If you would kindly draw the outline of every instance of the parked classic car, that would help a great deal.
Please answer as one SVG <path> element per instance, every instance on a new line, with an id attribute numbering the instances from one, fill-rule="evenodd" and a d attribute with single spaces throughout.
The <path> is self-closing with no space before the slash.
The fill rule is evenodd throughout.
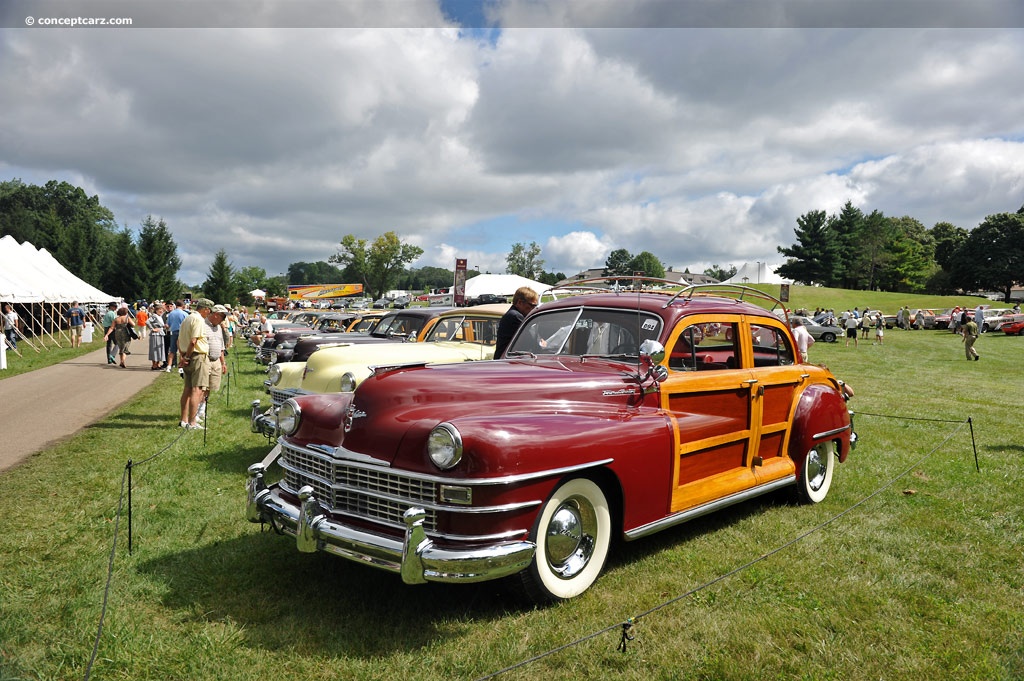
<path id="1" fill-rule="evenodd" d="M 801 320 L 804 326 L 810 334 L 816 341 L 829 342 L 834 342 L 843 335 L 843 331 L 837 325 L 815 323 L 811 318 L 798 315 L 789 315 L 791 321 L 797 319 Z"/>
<path id="2" fill-rule="evenodd" d="M 508 302 L 508 297 L 500 295 L 488 293 L 484 293 L 466 302 L 472 306 L 490 304 L 500 304 Z"/>
<path id="3" fill-rule="evenodd" d="M 424 340 L 440 316 L 451 308 L 432 307 L 387 311 L 366 311 L 366 315 L 378 315 L 370 331 L 326 334 L 318 336 L 304 335 L 296 340 L 290 348 L 283 349 L 279 354 L 282 362 L 271 362 L 267 379 L 264 384 L 274 403 L 268 408 L 264 409 L 259 400 L 253 400 L 251 407 L 251 425 L 253 432 L 261 432 L 269 436 L 275 432 L 273 420 L 285 390 L 298 388 L 305 370 L 305 362 L 312 354 L 323 349 L 375 344 L 393 345 Z M 272 353 L 277 354 L 276 348 Z"/>
<path id="4" fill-rule="evenodd" d="M 280 363 L 271 367 L 264 385 L 271 398 L 271 405 L 265 409 L 259 400 L 252 401 L 251 430 L 270 436 L 276 435 L 276 413 L 285 400 L 298 394 L 317 393 L 342 390 L 350 391 L 379 366 L 395 366 L 408 363 L 451 362 L 491 359 L 494 351 L 497 324 L 509 304 L 455 309 L 440 313 L 422 333 L 421 343 L 373 343 L 355 344 L 329 341 L 301 360 Z M 295 351 L 300 352 L 303 346 L 319 339 L 307 337 L 301 340 Z"/>
<path id="5" fill-rule="evenodd" d="M 981 331 L 985 332 L 1001 330 L 1004 324 L 1014 321 L 1015 315 L 1011 309 L 1005 308 L 989 308 L 983 310 L 983 315 L 984 319 Z"/>
<path id="6" fill-rule="evenodd" d="M 1015 315 L 1016 320 L 1010 321 L 1002 325 L 1000 330 L 1009 335 L 1017 335 L 1019 336 L 1024 335 L 1024 315 L 1017 314 L 1019 315 Z"/>
<path id="7" fill-rule="evenodd" d="M 543 303 L 527 316 L 502 360 L 402 367 L 378 371 L 353 392 L 298 396 L 285 401 L 277 417 L 282 436 L 267 459 L 248 468 L 247 518 L 294 537 L 299 552 L 322 551 L 399 574 L 405 583 L 472 582 L 511 577 L 528 596 L 540 602 L 572 598 L 587 590 L 601 574 L 613 535 L 632 540 L 762 494 L 791 487 L 805 503 L 824 501 L 838 463 L 846 460 L 856 438 L 846 400 L 852 392 L 824 367 L 800 363 L 788 324 L 748 300 L 766 297 L 752 288 L 723 285 L 686 288 L 676 294 L 648 292 L 592 293 Z M 280 481 L 267 484 L 267 466 L 276 464 L 284 471 Z"/>
<path id="8" fill-rule="evenodd" d="M 867 310 L 861 315 L 869 317 L 873 320 L 879 315 L 881 315 L 884 321 L 885 329 L 891 329 L 896 326 L 897 315 L 893 314 L 886 314 L 879 310 Z"/>

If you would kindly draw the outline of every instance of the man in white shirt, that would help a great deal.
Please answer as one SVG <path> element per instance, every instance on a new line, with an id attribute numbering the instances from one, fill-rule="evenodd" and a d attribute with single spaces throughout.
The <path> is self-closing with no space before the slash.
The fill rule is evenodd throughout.
<path id="1" fill-rule="evenodd" d="M 801 319 L 794 319 L 792 323 L 793 332 L 801 358 L 802 363 L 808 363 L 808 353 L 809 347 L 815 343 L 815 340 L 807 330 Z"/>

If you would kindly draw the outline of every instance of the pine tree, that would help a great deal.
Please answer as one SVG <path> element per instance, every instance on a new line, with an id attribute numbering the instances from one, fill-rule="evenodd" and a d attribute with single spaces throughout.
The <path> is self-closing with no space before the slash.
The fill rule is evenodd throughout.
<path id="1" fill-rule="evenodd" d="M 834 286 L 837 280 L 836 271 L 838 264 L 838 250 L 834 235 L 829 226 L 825 211 L 820 210 L 807 213 L 797 219 L 798 226 L 795 231 L 798 243 L 790 247 L 778 247 L 778 252 L 787 257 L 788 261 L 776 270 L 779 275 L 801 283 Z"/>
<path id="2" fill-rule="evenodd" d="M 211 299 L 216 303 L 233 303 L 238 296 L 233 268 L 229 261 L 225 250 L 221 249 L 216 253 L 213 261 L 208 271 L 208 275 L 202 286 L 204 296 Z"/>
<path id="3" fill-rule="evenodd" d="M 180 286 L 176 276 L 181 266 L 181 261 L 177 254 L 177 247 L 164 220 L 156 221 L 150 214 L 142 222 L 142 228 L 139 236 L 138 247 L 141 263 L 140 289 L 141 297 L 149 301 L 158 300 L 174 300 L 180 295 Z"/>

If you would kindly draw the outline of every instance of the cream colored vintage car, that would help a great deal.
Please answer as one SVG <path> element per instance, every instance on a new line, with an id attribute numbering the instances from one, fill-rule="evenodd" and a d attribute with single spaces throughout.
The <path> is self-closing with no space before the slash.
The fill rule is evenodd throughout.
<path id="1" fill-rule="evenodd" d="M 498 321 L 509 308 L 509 304 L 488 304 L 450 310 L 441 314 L 420 342 L 359 344 L 343 343 L 323 347 L 314 352 L 306 362 L 288 362 L 272 366 L 265 384 L 273 402 L 269 409 L 263 409 L 258 401 L 253 401 L 251 419 L 252 430 L 270 436 L 276 434 L 276 412 L 285 400 L 299 394 L 338 392 L 349 392 L 378 369 L 407 365 L 438 364 L 493 359 Z"/>

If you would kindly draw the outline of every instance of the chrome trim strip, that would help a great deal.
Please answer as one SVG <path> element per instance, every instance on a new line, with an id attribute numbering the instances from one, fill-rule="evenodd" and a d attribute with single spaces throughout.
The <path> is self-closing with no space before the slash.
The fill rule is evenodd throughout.
<path id="1" fill-rule="evenodd" d="M 811 438 L 815 440 L 827 438 L 832 436 L 843 432 L 852 428 L 852 424 L 821 433 L 815 434 Z"/>
<path id="2" fill-rule="evenodd" d="M 716 500 L 700 506 L 685 510 L 667 517 L 625 532 L 625 538 L 631 541 L 713 512 L 731 505 L 739 503 L 790 485 L 796 482 L 794 477 L 789 476 Z"/>

